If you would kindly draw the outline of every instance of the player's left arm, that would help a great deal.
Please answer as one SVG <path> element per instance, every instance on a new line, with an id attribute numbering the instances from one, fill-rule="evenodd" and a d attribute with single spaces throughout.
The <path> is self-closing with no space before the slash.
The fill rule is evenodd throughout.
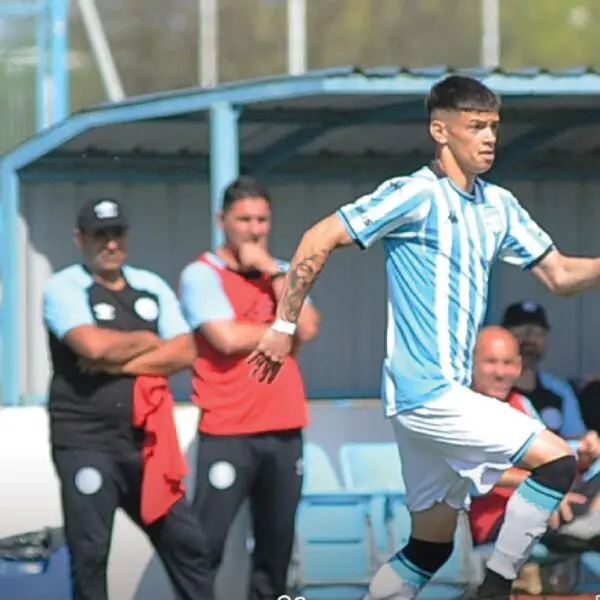
<path id="1" fill-rule="evenodd" d="M 553 293 L 568 296 L 588 290 L 600 284 L 600 258 L 590 258 L 567 256 L 558 250 L 550 237 L 530 216 L 513 195 L 505 197 L 507 221 L 507 230 L 500 249 L 499 258 L 505 262 L 533 272 Z"/>
<path id="2" fill-rule="evenodd" d="M 536 264 L 532 271 L 551 291 L 559 295 L 568 296 L 584 292 L 600 285 L 600 258 L 577 257 L 564 255 L 558 249 L 553 249 Z"/>
<path id="3" fill-rule="evenodd" d="M 152 291 L 157 295 L 159 303 L 158 332 L 160 337 L 165 340 L 159 348 L 135 358 L 121 366 L 122 374 L 137 375 L 170 375 L 191 367 L 197 355 L 196 347 L 191 330 L 183 315 L 181 307 L 173 290 L 161 279 L 157 275 L 156 286 Z"/>

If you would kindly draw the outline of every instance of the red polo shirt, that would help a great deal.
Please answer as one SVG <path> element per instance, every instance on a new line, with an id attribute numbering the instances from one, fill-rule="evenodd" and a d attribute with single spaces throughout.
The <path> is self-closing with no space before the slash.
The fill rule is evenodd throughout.
<path id="1" fill-rule="evenodd" d="M 247 276 L 228 268 L 220 258 L 211 253 L 205 253 L 183 271 L 180 284 L 181 303 L 188 321 L 195 331 L 198 353 L 193 369 L 192 384 L 192 401 L 202 409 L 199 431 L 213 435 L 239 435 L 304 428 L 309 420 L 303 382 L 296 358 L 288 357 L 274 382 L 270 384 L 260 383 L 250 376 L 253 366 L 246 363 L 248 354 L 227 356 L 213 347 L 201 332 L 201 326 L 208 321 L 233 320 L 240 322 L 271 324 L 275 318 L 276 300 L 271 279 L 265 275 Z"/>

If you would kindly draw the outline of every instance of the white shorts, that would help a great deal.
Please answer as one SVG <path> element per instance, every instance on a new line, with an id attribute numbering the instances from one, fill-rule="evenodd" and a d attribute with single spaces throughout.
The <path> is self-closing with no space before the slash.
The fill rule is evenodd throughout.
<path id="1" fill-rule="evenodd" d="M 413 512 L 426 510 L 436 503 L 445 503 L 457 509 L 463 508 L 473 487 L 481 494 L 485 494 L 497 483 L 503 472 L 516 464 L 523 456 L 536 437 L 545 427 L 541 422 L 496 399 L 481 395 L 465 387 L 456 385 L 451 391 L 419 408 L 395 415 L 392 420 L 402 462 L 402 467 L 407 493 L 407 506 Z"/>

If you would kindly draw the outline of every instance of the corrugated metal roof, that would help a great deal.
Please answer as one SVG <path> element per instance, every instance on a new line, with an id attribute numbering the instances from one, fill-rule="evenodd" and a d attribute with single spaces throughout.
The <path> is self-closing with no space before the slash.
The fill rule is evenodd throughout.
<path id="1" fill-rule="evenodd" d="M 240 107 L 239 135 L 241 153 L 250 164 L 269 163 L 269 152 L 283 152 L 303 157 L 381 155 L 389 157 L 430 152 L 431 145 L 425 126 L 424 97 L 433 83 L 451 73 L 459 73 L 480 78 L 503 96 L 502 145 L 509 146 L 523 137 L 530 147 L 534 141 L 539 152 L 593 150 L 600 147 L 600 133 L 593 123 L 600 123 L 600 71 L 586 67 L 553 71 L 537 68 L 514 70 L 477 68 L 454 70 L 445 65 L 425 68 L 382 67 L 375 69 L 344 67 L 311 72 L 298 76 L 280 76 L 222 84 L 212 89 L 190 88 L 130 98 L 118 103 L 108 103 L 88 108 L 26 142 L 5 158 L 13 168 L 21 168 L 44 156 L 69 159 L 91 157 L 111 159 L 121 155 L 145 156 L 206 157 L 209 151 L 209 133 L 207 110 L 216 103 L 227 102 Z M 577 135 L 572 133 L 575 127 L 586 129 Z"/>
<path id="2" fill-rule="evenodd" d="M 416 79 L 429 78 L 431 82 L 453 73 L 457 73 L 479 78 L 484 78 L 493 75 L 516 77 L 527 79 L 531 79 L 542 76 L 548 76 L 559 79 L 568 79 L 579 78 L 584 75 L 600 75 L 600 69 L 584 66 L 579 66 L 566 69 L 553 70 L 536 67 L 519 69 L 485 68 L 479 67 L 458 69 L 445 65 L 413 68 L 398 66 L 388 66 L 365 69 L 354 66 L 346 66 L 312 71 L 299 75 L 278 75 L 254 79 L 223 83 L 217 87 L 223 91 L 231 91 L 258 85 L 333 79 L 359 75 L 369 79 L 394 79 L 400 76 Z M 212 88 L 191 87 L 172 90 L 132 97 L 125 99 L 117 104 L 124 106 L 190 95 L 211 91 Z M 115 103 L 106 102 L 90 107 L 81 112 L 94 111 L 114 106 Z M 318 103 L 316 97 L 314 101 Z"/>

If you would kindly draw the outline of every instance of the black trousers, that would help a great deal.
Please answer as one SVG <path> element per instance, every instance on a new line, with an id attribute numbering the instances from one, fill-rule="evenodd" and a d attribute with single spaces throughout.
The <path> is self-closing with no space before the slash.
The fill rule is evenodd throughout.
<path id="1" fill-rule="evenodd" d="M 142 472 L 142 458 L 139 451 L 133 449 L 130 455 L 118 455 L 83 449 L 55 449 L 53 451 L 53 459 L 61 485 L 61 494 L 66 541 L 70 552 L 73 593 L 72 600 L 107 600 L 106 571 L 114 518 L 117 507 L 122 508 L 135 523 L 145 531 L 163 563 L 176 592 L 182 600 L 213 600 L 205 563 L 205 539 L 202 530 L 189 505 L 184 499 L 175 504 L 166 516 L 148 526 L 142 523 L 140 515 Z"/>
<path id="2" fill-rule="evenodd" d="M 296 513 L 302 489 L 302 456 L 303 442 L 301 430 L 241 436 L 213 436 L 201 434 L 197 462 L 196 494 L 192 506 L 202 525 L 208 548 L 208 559 L 213 587 L 222 558 L 228 532 L 242 503 L 249 498 L 254 543 L 249 590 L 249 600 L 275 600 L 287 592 L 287 574 L 293 549 Z"/>

